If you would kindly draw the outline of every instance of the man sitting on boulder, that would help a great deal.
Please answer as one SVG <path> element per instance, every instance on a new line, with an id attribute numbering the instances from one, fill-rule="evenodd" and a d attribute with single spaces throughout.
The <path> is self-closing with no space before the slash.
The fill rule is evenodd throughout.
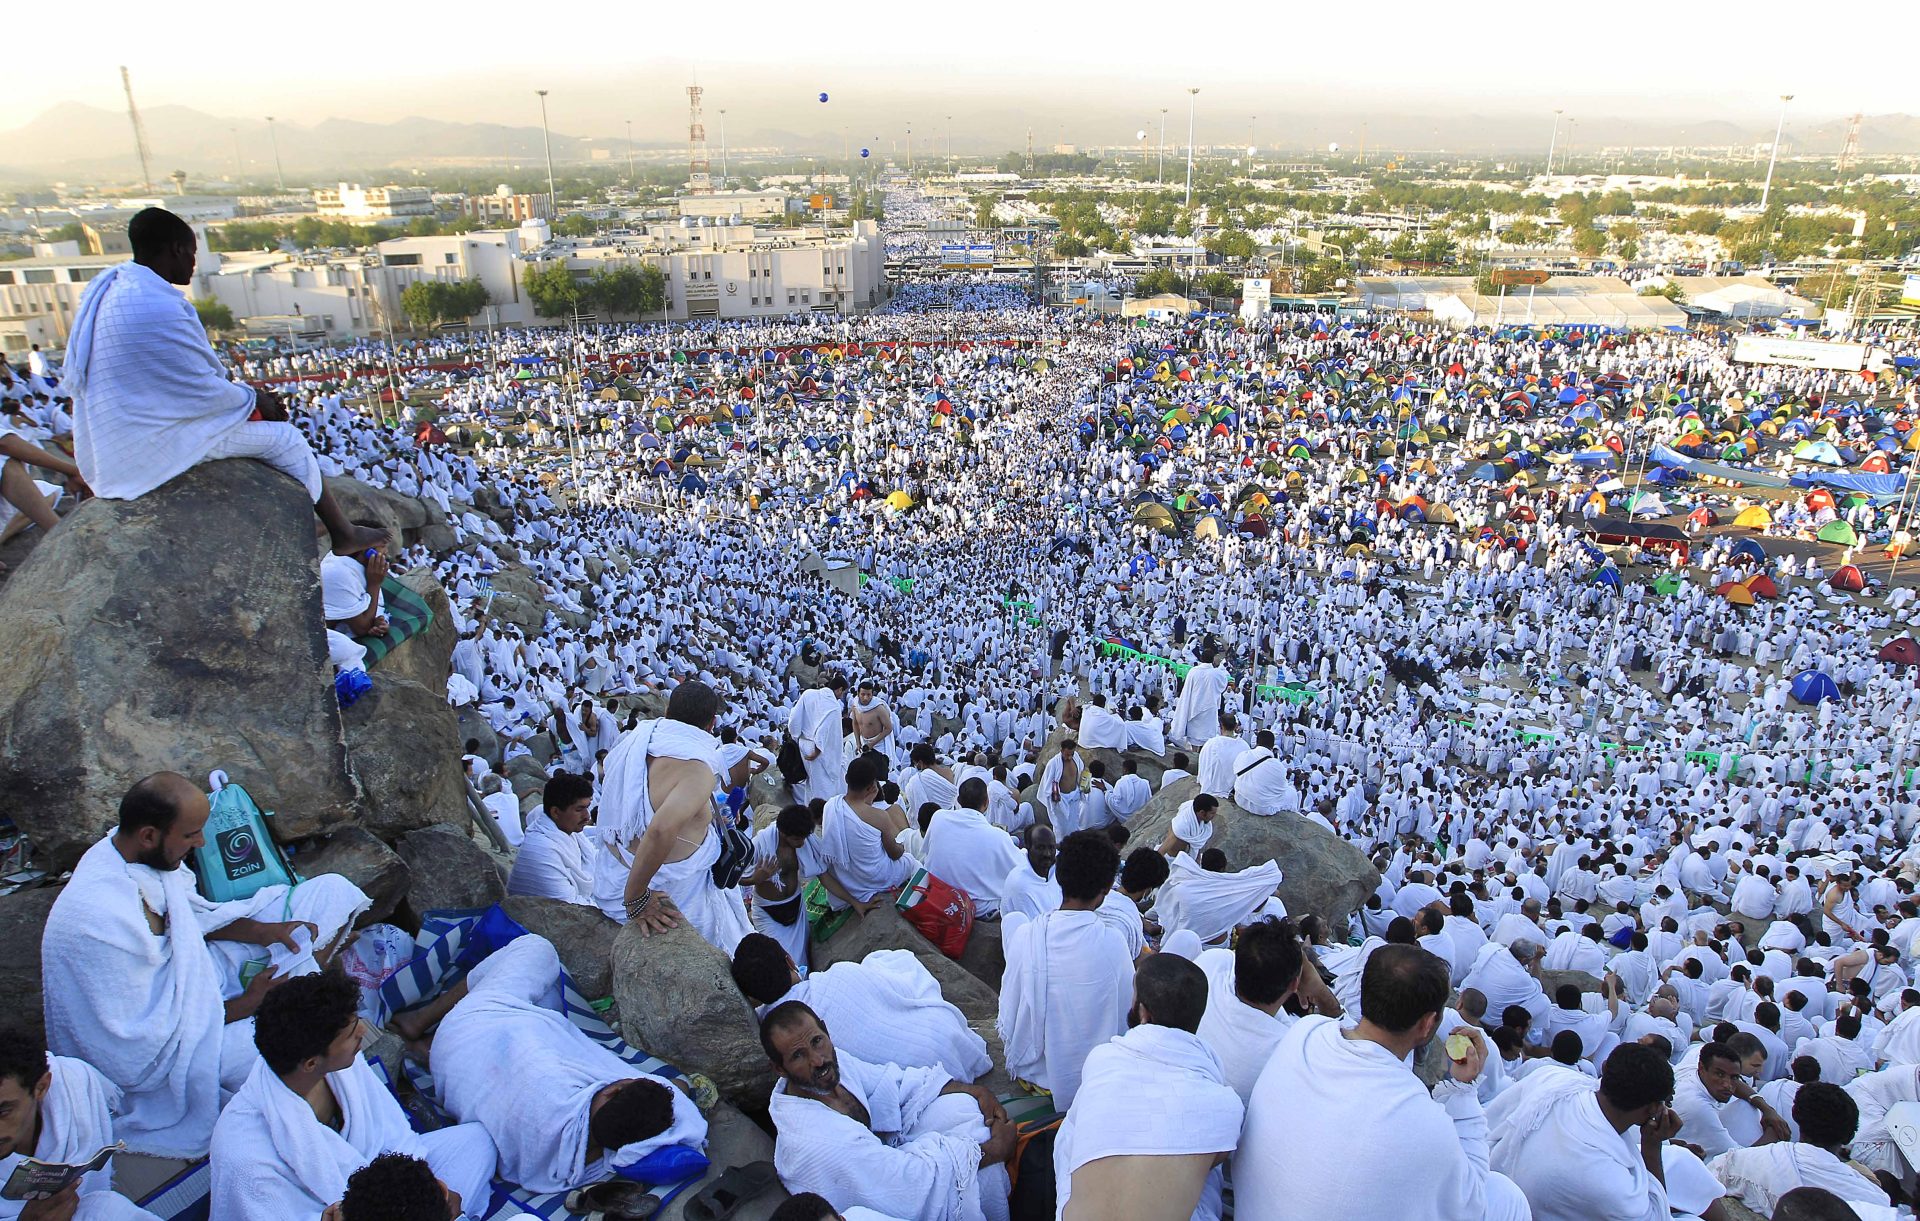
<path id="1" fill-rule="evenodd" d="M 170 211 L 149 207 L 136 214 L 127 227 L 134 259 L 109 269 L 89 282 L 71 325 L 63 387 L 74 396 L 76 459 L 87 484 L 102 498 L 135 500 L 203 462 L 232 458 L 258 458 L 302 483 L 338 552 L 348 553 L 378 545 L 380 533 L 354 524 L 324 485 L 318 460 L 275 393 L 232 382 L 212 350 L 194 308 L 177 287 L 192 283 L 198 240 L 191 226 Z"/>
<path id="2" fill-rule="evenodd" d="M 354 920 L 370 905 L 367 896 L 339 874 L 309 878 L 292 889 L 269 885 L 249 898 L 215 905 L 200 896 L 184 859 L 204 843 L 203 830 L 211 812 L 207 796 L 184 776 L 162 771 L 135 783 L 120 803 L 118 828 L 86 851 L 50 912 L 43 935 L 46 1026 L 51 1051 L 90 1063 L 125 1094 L 114 1132 L 133 1152 L 190 1159 L 206 1153 L 223 1096 L 243 1084 L 256 1061 L 251 1016 L 269 991 L 290 975 L 319 970 L 350 937 Z"/>
<path id="3" fill-rule="evenodd" d="M 508 885 L 508 894 L 551 898 L 570 903 L 589 905 L 593 903 L 593 857 L 596 847 L 584 831 L 591 818 L 593 784 L 588 776 L 561 771 L 548 780 L 543 790 L 541 808 L 529 814 Z"/>
<path id="4" fill-rule="evenodd" d="M 621 738 L 606 760 L 599 825 L 601 845 L 595 856 L 595 901 L 604 913 L 619 922 L 635 922 L 647 933 L 678 926 L 682 915 L 712 944 L 729 956 L 741 938 L 753 931 L 737 887 L 723 890 L 714 884 L 711 870 L 720 855 L 713 794 L 723 766 L 712 730 L 720 710 L 719 696 L 703 682 L 688 679 L 672 691 L 663 718 L 641 722 Z"/>
<path id="5" fill-rule="evenodd" d="M 1052 829 L 1042 823 L 1027 827 L 1022 836 L 1023 859 L 1011 868 L 1000 890 L 1000 913 L 1003 918 L 1016 914 L 1029 918 L 1036 918 L 1058 908 L 1062 901 L 1060 887 L 1054 876 L 1054 867 L 1057 856 L 1057 839 Z"/>
<path id="6" fill-rule="evenodd" d="M 837 1208 L 866 1207 L 889 1217 L 910 1217 L 918 1221 L 1006 1220 L 1010 1185 L 1005 1164 L 1014 1148 L 1015 1126 L 989 1090 L 953 1081 L 943 1070 L 867 1062 L 837 1051 L 826 1026 L 808 1006 L 793 1000 L 776 1005 L 761 1021 L 761 1045 L 780 1076 L 768 1105 L 777 1133 L 774 1162 L 783 1183 L 790 1192 L 818 1192 Z"/>
<path id="7" fill-rule="evenodd" d="M 918 865 L 896 838 L 906 826 L 905 813 L 897 806 L 880 805 L 880 772 L 871 757 L 858 757 L 845 768 L 844 795 L 828 799 L 824 813 L 822 835 L 824 852 L 836 880 L 859 905 L 871 904 L 909 879 Z"/>
<path id="8" fill-rule="evenodd" d="M 999 915 L 1002 889 L 1009 873 L 1022 862 L 1013 838 L 987 818 L 988 793 L 985 781 L 975 775 L 960 783 L 956 806 L 942 809 L 933 815 L 926 839 L 924 865 L 931 874 L 967 893 L 974 902 L 976 917 L 991 919 Z"/>
<path id="9" fill-rule="evenodd" d="M 561 964 L 551 941 L 529 933 L 494 952 L 457 985 L 425 1005 L 395 1016 L 391 1028 L 417 1046 L 430 1041 L 429 1062 L 441 1102 L 460 1122 L 481 1124 L 499 1148 L 499 1175 L 537 1193 L 559 1192 L 594 1182 L 668 1144 L 702 1145 L 708 1126 L 690 1097 L 667 1081 L 641 1073 L 573 1025 L 560 1009 Z"/>
<path id="10" fill-rule="evenodd" d="M 484 1127 L 464 1123 L 416 1135 L 403 1108 L 359 1053 L 363 1024 L 358 1013 L 359 988 L 340 974 L 328 973 L 292 979 L 267 996 L 255 1017 L 255 1039 L 262 1058 L 216 1122 L 212 1146 L 212 1214 L 226 1221 L 281 1221 L 312 1216 L 343 1198 L 350 1175 L 377 1156 L 396 1152 L 425 1159 L 459 1200 L 466 1215 L 478 1218 L 489 1209 L 497 1152 Z"/>
<path id="11" fill-rule="evenodd" d="M 909 950 L 875 950 L 859 962 L 841 962 L 802 978 L 789 954 L 771 937 L 756 933 L 742 940 L 730 965 L 733 980 L 761 1014 L 786 1000 L 805 1003 L 826 1022 L 842 1031 L 841 1046 L 850 1053 L 869 1062 L 940 1068 L 957 1080 L 974 1081 L 992 1068 L 985 1041 L 971 1029 L 963 1012 L 943 999 L 938 981 Z"/>
<path id="12" fill-rule="evenodd" d="M 324 618 L 329 628 L 349 637 L 384 636 L 389 628 L 383 613 L 382 587 L 389 571 L 388 553 L 392 538 L 377 522 L 355 521 L 356 525 L 375 533 L 377 541 L 360 548 L 336 549 L 321 560 L 320 573 Z"/>

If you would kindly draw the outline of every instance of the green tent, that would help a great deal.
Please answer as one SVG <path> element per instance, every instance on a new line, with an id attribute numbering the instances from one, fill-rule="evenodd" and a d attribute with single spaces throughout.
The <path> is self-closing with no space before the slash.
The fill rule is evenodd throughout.
<path id="1" fill-rule="evenodd" d="M 1816 535 L 1819 541 L 1844 546 L 1857 546 L 1859 539 L 1852 525 L 1844 520 L 1835 520 L 1822 527 Z"/>
<path id="2" fill-rule="evenodd" d="M 1682 578 L 1669 574 L 1660 576 L 1652 585 L 1656 593 L 1662 595 L 1671 595 L 1679 591 L 1684 583 Z"/>

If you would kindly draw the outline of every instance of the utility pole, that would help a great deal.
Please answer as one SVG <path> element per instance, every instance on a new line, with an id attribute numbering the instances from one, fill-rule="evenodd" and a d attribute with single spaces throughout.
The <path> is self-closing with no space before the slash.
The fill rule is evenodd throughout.
<path id="1" fill-rule="evenodd" d="M 913 170 L 913 158 L 911 144 L 911 123 L 909 120 L 906 125 L 906 135 L 905 148 L 908 172 L 911 174 Z"/>
<path id="2" fill-rule="evenodd" d="M 946 156 L 948 161 L 951 161 L 953 156 L 952 149 L 952 125 L 953 116 L 949 114 L 946 117 L 947 128 L 946 135 Z"/>
<path id="3" fill-rule="evenodd" d="M 144 126 L 134 101 L 128 68 L 123 65 L 120 70 L 127 102 L 127 108 L 136 143 L 136 150 L 141 167 L 144 189 L 151 193 L 153 188 L 150 167 L 150 154 Z"/>
<path id="4" fill-rule="evenodd" d="M 274 116 L 270 115 L 266 117 L 275 164 L 277 185 L 281 193 L 285 191 L 284 176 L 281 159 L 277 144 L 277 133 Z"/>
<path id="5" fill-rule="evenodd" d="M 720 149 L 722 156 L 722 179 L 723 185 L 728 177 L 728 166 L 725 121 L 727 110 L 723 108 L 718 110 L 720 118 Z"/>
<path id="6" fill-rule="evenodd" d="M 1770 187 L 1784 126 L 1784 121 L 1788 103 L 1792 100 L 1794 95 L 1780 95 L 1781 107 L 1777 124 L 1775 138 L 1771 147 L 1766 177 L 1763 186 L 1763 197 L 1760 205 L 1762 213 L 1766 213 L 1770 192 Z"/>
<path id="7" fill-rule="evenodd" d="M 1169 109 L 1162 107 L 1160 111 L 1160 123 L 1158 153 L 1158 167 L 1156 173 L 1156 183 L 1162 182 L 1164 177 L 1164 158 L 1166 117 Z"/>
<path id="8" fill-rule="evenodd" d="M 535 91 L 540 99 L 543 139 L 543 143 L 549 188 L 549 216 L 557 222 L 558 218 L 557 191 L 555 184 L 552 165 L 546 101 L 548 90 L 540 89 Z"/>
<path id="9" fill-rule="evenodd" d="M 1185 207 L 1191 211 L 1192 180 L 1194 155 L 1194 100 L 1199 91 L 1199 87 L 1188 88 L 1189 95 L 1189 125 Z"/>
<path id="10" fill-rule="evenodd" d="M 1554 119 L 1546 166 L 1544 173 L 1547 177 L 1551 175 L 1554 156 L 1557 143 L 1557 134 L 1560 117 L 1563 113 L 1563 109 L 1554 109 Z"/>
<path id="11" fill-rule="evenodd" d="M 633 140 L 631 120 L 626 120 L 627 150 L 627 157 L 630 183 L 635 183 L 633 155 Z"/>

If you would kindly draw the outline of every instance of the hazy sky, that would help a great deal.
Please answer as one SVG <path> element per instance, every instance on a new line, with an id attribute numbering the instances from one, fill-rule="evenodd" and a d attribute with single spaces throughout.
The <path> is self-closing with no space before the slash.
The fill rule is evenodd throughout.
<path id="1" fill-rule="evenodd" d="M 1547 115 L 1557 106 L 1596 116 L 1766 119 L 1786 91 L 1806 119 L 1914 109 L 1919 101 L 1899 70 L 1862 70 L 1855 54 L 1803 55 L 1790 50 L 1766 7 L 1736 10 L 1675 0 L 1619 0 L 1599 6 L 1511 2 L 1440 6 L 1423 0 L 1291 5 L 1220 0 L 1207 4 L 1022 2 L 769 4 L 585 0 L 466 9 L 393 0 L 245 6 L 214 19 L 151 20 L 152 8 L 109 0 L 89 7 L 85 38 L 42 41 L 36 53 L 12 56 L 0 105 L 0 129 L 17 126 L 58 101 L 122 107 L 117 65 L 130 65 L 141 106 L 183 105 L 230 117 L 272 114 L 299 125 L 334 116 L 382 121 L 407 115 L 526 124 L 539 121 L 534 87 L 549 87 L 552 128 L 574 135 L 618 134 L 630 118 L 637 139 L 675 139 L 684 132 L 684 87 L 695 74 L 708 91 L 710 135 L 725 105 L 730 126 L 822 134 L 852 127 L 855 143 L 914 124 L 916 141 L 943 127 L 948 112 L 962 141 L 970 118 L 984 124 L 1023 112 L 1050 143 L 1050 115 L 1074 115 L 1065 138 L 1083 143 L 1122 142 L 1170 106 L 1169 139 L 1185 108 L 1184 86 L 1199 83 L 1199 140 L 1241 140 L 1250 114 L 1354 110 Z M 1911 0 L 1866 0 L 1846 7 L 1847 26 L 1858 33 L 1912 28 Z"/>

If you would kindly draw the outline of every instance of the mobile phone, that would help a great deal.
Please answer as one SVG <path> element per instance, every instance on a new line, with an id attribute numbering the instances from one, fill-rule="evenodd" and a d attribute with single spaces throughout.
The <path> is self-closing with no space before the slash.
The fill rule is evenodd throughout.
<path id="1" fill-rule="evenodd" d="M 369 548 L 364 552 L 363 559 L 366 562 L 371 562 L 379 553 L 377 548 Z"/>

